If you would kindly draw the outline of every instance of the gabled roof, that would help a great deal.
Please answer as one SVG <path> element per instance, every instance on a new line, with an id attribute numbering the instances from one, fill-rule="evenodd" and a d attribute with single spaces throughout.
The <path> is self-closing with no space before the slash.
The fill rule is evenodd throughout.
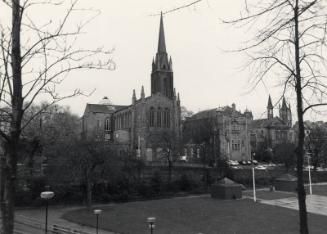
<path id="1" fill-rule="evenodd" d="M 284 129 L 288 129 L 290 128 L 283 120 L 278 117 L 273 117 L 275 118 L 267 119 L 261 119 L 253 120 L 251 123 L 251 127 L 254 128 L 271 128 Z"/>
<path id="2" fill-rule="evenodd" d="M 89 112 L 96 113 L 103 113 L 108 114 L 113 113 L 123 108 L 127 107 L 128 106 L 116 105 L 112 105 L 94 104 L 87 104 L 85 111 L 85 113 Z"/>

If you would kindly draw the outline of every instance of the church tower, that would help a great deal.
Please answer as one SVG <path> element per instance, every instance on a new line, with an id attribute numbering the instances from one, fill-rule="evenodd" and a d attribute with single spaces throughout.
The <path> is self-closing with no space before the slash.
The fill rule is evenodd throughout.
<path id="1" fill-rule="evenodd" d="M 155 58 L 152 63 L 151 84 L 151 94 L 155 94 L 159 93 L 171 99 L 175 98 L 174 97 L 174 90 L 173 77 L 172 64 L 171 57 L 168 61 L 168 56 L 166 51 L 165 36 L 164 34 L 163 17 L 161 12 L 160 23 L 159 34 L 158 49 Z"/>
<path id="2" fill-rule="evenodd" d="M 279 111 L 280 118 L 287 124 L 291 126 L 292 124 L 292 118 L 290 106 L 287 106 L 284 96 L 283 98 L 282 105 Z"/>
<path id="3" fill-rule="evenodd" d="M 272 119 L 273 117 L 273 107 L 270 95 L 269 95 L 267 107 L 267 117 L 268 119 Z"/>

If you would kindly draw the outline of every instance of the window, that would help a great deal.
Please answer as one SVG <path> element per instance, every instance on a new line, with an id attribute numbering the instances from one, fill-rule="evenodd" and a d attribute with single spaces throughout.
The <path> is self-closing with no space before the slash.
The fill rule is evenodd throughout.
<path id="1" fill-rule="evenodd" d="M 104 123 L 105 127 L 105 131 L 110 131 L 111 129 L 110 118 L 106 118 L 105 121 L 105 125 Z"/>
<path id="2" fill-rule="evenodd" d="M 159 106 L 157 113 L 157 127 L 161 127 L 162 125 L 162 115 L 161 117 L 162 113 L 161 109 Z"/>
<path id="3" fill-rule="evenodd" d="M 240 140 L 232 140 L 232 150 L 237 151 L 241 150 L 240 149 Z"/>
<path id="4" fill-rule="evenodd" d="M 168 108 L 166 108 L 164 112 L 164 113 L 163 117 L 164 127 L 168 127 L 169 129 L 170 125 L 170 112 Z"/>
<path id="5" fill-rule="evenodd" d="M 155 112 L 153 107 L 151 107 L 150 110 L 149 119 L 150 117 L 149 121 L 150 127 L 154 127 L 154 120 Z"/>

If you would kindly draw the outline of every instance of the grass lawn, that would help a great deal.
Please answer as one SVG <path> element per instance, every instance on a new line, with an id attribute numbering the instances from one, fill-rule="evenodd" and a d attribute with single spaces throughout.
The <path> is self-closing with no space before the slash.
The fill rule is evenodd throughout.
<path id="1" fill-rule="evenodd" d="M 98 207 L 104 210 L 100 217 L 100 227 L 107 230 L 127 234 L 143 234 L 149 232 L 146 223 L 146 217 L 153 216 L 157 218 L 155 234 L 195 234 L 199 233 L 210 234 L 273 234 L 279 233 L 298 234 L 298 211 L 256 203 L 248 199 L 238 200 L 215 200 L 208 197 L 194 197 L 192 198 L 178 198 L 126 203 L 103 207 Z M 93 213 L 84 209 L 67 212 L 64 216 L 65 219 L 82 224 L 93 226 L 96 220 Z M 326 216 L 315 215 L 309 214 L 309 222 L 311 233 L 320 234 L 325 234 L 327 229 Z"/>
<path id="2" fill-rule="evenodd" d="M 327 196 L 327 185 L 312 185 L 312 190 L 313 194 L 317 195 L 326 196 Z M 306 186 L 306 189 L 308 195 L 309 193 L 309 186 Z"/>

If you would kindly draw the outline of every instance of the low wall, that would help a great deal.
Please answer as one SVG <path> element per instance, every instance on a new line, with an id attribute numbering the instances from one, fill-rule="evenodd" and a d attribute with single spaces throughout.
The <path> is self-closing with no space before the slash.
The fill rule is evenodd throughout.
<path id="1" fill-rule="evenodd" d="M 227 178 L 228 177 L 237 182 L 246 185 L 252 185 L 252 168 L 233 169 L 228 172 L 220 171 L 214 168 L 208 167 L 204 167 L 198 164 L 189 164 L 177 163 L 173 165 L 172 174 L 172 180 L 179 179 L 182 175 L 186 175 L 190 179 L 195 180 L 193 181 L 198 182 L 203 181 L 204 176 L 209 176 L 213 180 L 221 178 L 227 174 Z M 283 167 L 276 167 L 276 168 L 264 170 L 255 170 L 256 183 L 263 186 L 270 185 L 274 182 L 275 179 L 286 173 L 289 173 L 296 176 L 296 171 L 291 171 L 287 172 Z M 151 164 L 146 166 L 143 172 L 143 178 L 148 179 L 152 177 L 155 173 L 159 173 L 160 176 L 164 179 L 168 179 L 169 174 L 169 170 L 167 164 Z M 327 182 L 327 171 L 311 171 L 312 183 L 322 182 Z M 304 182 L 308 184 L 308 171 L 304 171 Z"/>

